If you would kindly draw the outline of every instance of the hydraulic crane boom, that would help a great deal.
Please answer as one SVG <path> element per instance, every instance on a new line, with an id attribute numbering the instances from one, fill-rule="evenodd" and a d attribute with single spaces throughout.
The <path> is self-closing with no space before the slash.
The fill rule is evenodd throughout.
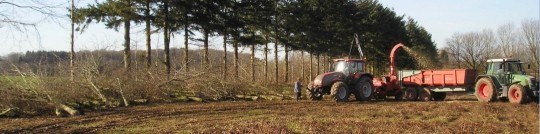
<path id="1" fill-rule="evenodd" d="M 360 55 L 359 59 L 364 59 L 364 55 L 362 50 L 358 39 L 358 35 L 356 34 L 354 34 L 354 38 L 352 42 L 351 41 L 351 45 L 349 53 L 349 58 L 350 58 L 352 50 L 354 44 L 356 44 L 358 50 Z"/>

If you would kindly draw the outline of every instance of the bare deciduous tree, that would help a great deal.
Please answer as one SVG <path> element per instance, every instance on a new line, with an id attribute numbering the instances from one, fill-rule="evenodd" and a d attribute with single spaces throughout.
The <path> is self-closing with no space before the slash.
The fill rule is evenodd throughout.
<path id="1" fill-rule="evenodd" d="M 501 25 L 497 30 L 497 43 L 499 47 L 502 52 L 502 56 L 505 57 L 512 57 L 517 58 L 518 54 L 518 50 L 519 46 L 517 46 L 518 41 L 517 38 L 519 36 L 516 36 L 515 26 L 511 23 L 506 23 L 508 24 Z"/>
<path id="2" fill-rule="evenodd" d="M 442 49 L 445 51 L 439 56 L 446 57 L 443 59 L 452 65 L 445 67 L 447 68 L 460 68 L 485 69 L 480 67 L 485 66 L 485 60 L 492 58 L 518 58 L 527 63 L 531 63 L 533 73 L 538 74 L 539 60 L 539 50 L 538 46 L 540 40 L 539 21 L 530 19 L 522 21 L 518 28 L 511 23 L 504 24 L 498 27 L 496 34 L 489 30 L 484 30 L 480 32 L 458 33 L 455 34 L 450 38 L 446 40 L 448 46 Z"/>
<path id="3" fill-rule="evenodd" d="M 533 20 L 529 19 L 531 20 L 524 20 L 521 24 L 521 40 L 525 45 L 526 50 L 525 50 L 528 56 L 524 57 L 529 61 L 532 61 L 533 64 L 532 64 L 534 68 L 538 68 L 539 66 L 538 48 L 540 35 L 539 30 L 539 21 L 537 20 Z M 534 69 L 534 73 L 538 73 L 539 69 Z"/>
<path id="4" fill-rule="evenodd" d="M 449 57 L 453 60 L 457 62 L 459 68 L 463 64 L 466 68 L 475 69 L 482 69 L 486 66 L 485 61 L 488 59 L 495 57 L 497 53 L 493 53 L 496 48 L 496 44 L 494 44 L 494 33 L 490 30 L 484 30 L 481 32 L 471 32 L 463 34 L 458 33 L 453 35 L 450 39 L 447 39 L 447 50 L 450 55 Z"/>
<path id="5" fill-rule="evenodd" d="M 49 20 L 55 20 L 61 17 L 61 15 L 58 15 L 57 10 L 60 9 L 62 4 L 54 3 L 46 3 L 46 1 L 34 0 L 0 0 L 0 9 L 4 9 L 0 13 L 0 28 L 4 29 L 4 28 L 12 30 L 16 30 L 20 32 L 26 32 L 30 30 L 35 29 L 37 24 L 44 21 Z M 24 14 L 28 14 L 31 13 L 35 13 L 39 16 L 34 16 L 22 15 Z"/>

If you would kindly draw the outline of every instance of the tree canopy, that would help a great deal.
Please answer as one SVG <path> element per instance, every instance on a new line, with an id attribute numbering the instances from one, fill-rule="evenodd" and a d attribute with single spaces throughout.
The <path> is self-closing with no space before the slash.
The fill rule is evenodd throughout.
<path id="1" fill-rule="evenodd" d="M 242 45 L 261 45 L 270 40 L 266 39 L 272 34 L 272 42 L 277 43 L 293 50 L 301 50 L 315 55 L 324 54 L 334 57 L 344 57 L 348 54 L 354 34 L 359 34 L 360 42 L 369 64 L 372 68 L 379 66 L 379 70 L 370 70 L 377 72 L 385 72 L 381 66 L 386 67 L 389 63 L 380 61 L 388 61 L 391 48 L 396 44 L 400 42 L 418 51 L 423 52 L 429 57 L 436 57 L 437 51 L 429 33 L 412 18 L 407 18 L 403 15 L 398 15 L 391 9 L 385 7 L 376 0 L 337 0 L 333 1 L 321 0 L 220 0 L 216 1 L 194 0 L 188 0 L 170 1 L 168 5 L 168 15 L 163 15 L 163 4 L 158 4 L 169 0 L 132 1 L 136 3 L 150 2 L 153 15 L 149 16 L 143 12 L 145 4 L 133 4 L 127 6 L 131 0 L 109 0 L 78 9 L 79 23 L 88 23 L 94 21 L 103 22 L 110 28 L 115 28 L 129 20 L 138 24 L 149 17 L 155 22 L 152 26 L 163 30 L 168 24 L 168 29 L 172 32 L 182 29 L 187 31 L 183 34 L 188 34 L 187 30 L 193 30 L 202 33 L 205 51 L 208 47 L 208 36 L 229 36 L 233 42 L 237 42 Z M 419 65 L 398 62 L 398 67 L 412 68 Z M 408 54 L 399 53 L 398 60 L 412 60 Z M 205 62 L 209 60 L 204 58 Z"/>

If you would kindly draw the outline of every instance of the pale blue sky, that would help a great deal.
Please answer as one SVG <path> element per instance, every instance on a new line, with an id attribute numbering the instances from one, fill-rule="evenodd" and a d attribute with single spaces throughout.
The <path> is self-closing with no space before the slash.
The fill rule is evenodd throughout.
<path id="1" fill-rule="evenodd" d="M 454 33 L 461 32 L 479 31 L 483 29 L 490 29 L 495 30 L 501 25 L 507 23 L 513 23 L 517 26 L 525 19 L 539 19 L 540 14 L 539 5 L 540 5 L 538 0 L 379 0 L 385 6 L 393 9 L 399 15 L 404 15 L 409 16 L 416 20 L 420 25 L 424 27 L 432 34 L 432 38 L 436 43 L 438 48 L 446 47 L 445 39 L 451 37 Z"/>
<path id="2" fill-rule="evenodd" d="M 445 46 L 445 39 L 458 32 L 463 32 L 478 31 L 484 29 L 495 29 L 499 26 L 506 23 L 514 23 L 517 27 L 521 21 L 525 19 L 539 19 L 539 7 L 540 5 L 538 0 L 379 0 L 383 5 L 393 9 L 399 15 L 405 15 L 411 17 L 428 30 L 432 34 L 433 40 L 437 43 L 437 47 L 441 48 Z M 35 33 L 26 35 L 14 34 L 7 34 L 5 28 L 0 27 L 0 31 L 4 34 L 0 36 L 0 55 L 5 55 L 12 52 L 20 52 L 40 50 L 56 50 L 69 51 L 69 21 L 61 20 L 54 23 L 49 21 L 37 25 L 41 39 L 38 40 Z M 104 28 L 103 24 L 93 24 L 83 34 L 77 33 L 76 38 L 76 50 L 103 49 L 121 50 L 123 40 L 122 31 L 116 31 Z M 143 49 L 144 41 L 144 34 L 141 26 L 134 26 L 134 30 L 132 30 L 132 40 L 133 48 Z M 172 47 L 180 47 L 183 39 L 181 35 L 176 35 L 172 43 Z M 154 34 L 152 43 L 162 47 L 161 34 Z M 215 37 L 210 41 L 216 44 L 214 48 L 220 49 L 220 37 Z M 21 18 L 30 17 L 36 17 L 30 12 L 19 13 Z M 77 6 L 84 6 L 86 2 L 92 2 L 95 0 L 75 0 L 80 2 Z M 59 3 L 67 3 L 69 0 L 55 0 Z M 192 48 L 198 49 L 198 43 L 194 43 Z M 64 9 L 58 9 L 62 13 L 68 14 Z"/>

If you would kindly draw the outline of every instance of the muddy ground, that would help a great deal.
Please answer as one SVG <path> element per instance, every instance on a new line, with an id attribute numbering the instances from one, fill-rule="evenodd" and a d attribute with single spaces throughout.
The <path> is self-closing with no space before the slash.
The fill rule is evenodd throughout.
<path id="1" fill-rule="evenodd" d="M 223 102 L 201 103 L 180 103 L 158 104 L 120 108 L 104 111 L 97 111 L 87 112 L 84 116 L 68 117 L 45 116 L 25 118 L 6 118 L 0 119 L 0 133 L 318 133 L 322 132 L 329 133 L 461 133 L 539 133 L 539 107 L 535 102 L 524 105 L 516 105 L 503 102 L 491 103 L 484 103 L 478 102 L 473 99 L 457 100 L 451 100 L 436 102 L 405 102 L 383 101 L 337 103 L 330 101 L 309 101 L 305 100 L 298 102 L 290 100 L 278 101 Z"/>

